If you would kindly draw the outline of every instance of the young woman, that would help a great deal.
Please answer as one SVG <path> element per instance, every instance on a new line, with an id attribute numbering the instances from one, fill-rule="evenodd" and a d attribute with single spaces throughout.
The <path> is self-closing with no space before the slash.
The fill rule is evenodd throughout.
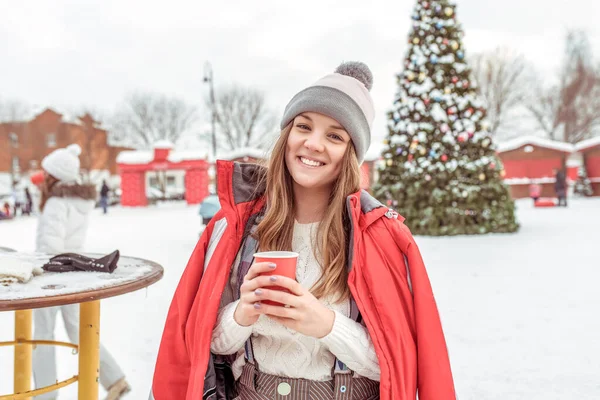
<path id="1" fill-rule="evenodd" d="M 94 207 L 97 192 L 93 185 L 84 185 L 76 183 L 80 173 L 80 163 L 79 156 L 81 149 L 76 143 L 62 149 L 57 149 L 44 158 L 41 165 L 44 171 L 44 180 L 41 186 L 40 214 L 37 228 L 36 243 L 36 251 L 51 254 L 82 251 L 88 228 L 89 216 Z M 57 313 L 61 312 L 66 330 L 71 342 L 77 343 L 79 339 L 79 305 L 66 305 L 63 306 L 35 309 L 33 314 L 34 322 L 34 339 L 39 340 L 53 340 Z M 108 391 L 107 399 L 116 400 L 130 390 L 122 371 L 109 352 L 101 344 L 100 351 L 100 383 Z M 57 379 L 55 347 L 40 345 L 33 350 L 33 371 L 36 387 L 43 387 L 56 383 Z M 56 399 L 59 393 L 55 391 L 35 397 L 41 400 Z"/>
<path id="2" fill-rule="evenodd" d="M 455 400 L 454 387 L 443 333 L 427 274 L 413 238 L 399 215 L 360 190 L 360 167 L 370 143 L 374 109 L 370 93 L 373 75 L 365 64 L 354 62 L 340 65 L 337 70 L 295 95 L 287 106 L 281 123 L 282 132 L 273 150 L 267 168 L 249 164 L 218 162 L 219 197 L 222 208 L 211 220 L 194 251 L 177 288 L 167 318 L 156 366 L 150 399 L 233 399 L 246 400 L 281 399 L 376 399 L 415 400 L 418 391 L 420 400 Z M 255 251 L 290 250 L 298 253 L 296 280 L 280 276 L 262 276 L 263 271 L 277 271 L 277 265 L 252 262 Z M 274 285 L 288 289 L 289 293 L 271 289 Z M 285 306 L 273 305 L 272 300 Z"/>

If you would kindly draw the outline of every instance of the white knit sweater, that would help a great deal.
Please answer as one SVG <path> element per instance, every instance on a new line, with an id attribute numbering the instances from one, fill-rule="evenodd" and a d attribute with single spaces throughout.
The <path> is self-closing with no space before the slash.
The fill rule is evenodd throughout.
<path id="1" fill-rule="evenodd" d="M 326 336 L 320 339 L 306 336 L 287 328 L 262 314 L 255 324 L 249 327 L 239 326 L 233 317 L 238 301 L 229 304 L 221 308 L 212 336 L 211 351 L 216 354 L 238 354 L 232 368 L 236 380 L 240 375 L 245 362 L 244 353 L 244 344 L 251 335 L 255 360 L 262 372 L 274 375 L 323 381 L 332 379 L 332 372 L 336 356 L 358 375 L 379 381 L 380 373 L 377 357 L 366 327 L 349 318 L 350 308 L 349 300 L 333 305 L 330 297 L 320 301 L 335 312 L 335 320 L 332 331 Z M 323 271 L 313 252 L 313 239 L 319 223 L 303 224 L 295 223 L 292 250 L 299 253 L 296 279 L 303 287 L 309 289 L 317 282 Z M 231 279 L 235 280 L 239 258 L 235 263 Z M 231 282 L 232 287 L 236 287 L 236 282 Z"/>

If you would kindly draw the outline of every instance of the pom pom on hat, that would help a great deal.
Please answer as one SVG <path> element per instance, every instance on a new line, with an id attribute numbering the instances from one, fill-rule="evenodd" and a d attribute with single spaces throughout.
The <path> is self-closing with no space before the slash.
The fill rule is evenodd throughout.
<path id="1" fill-rule="evenodd" d="M 74 182 L 79 178 L 80 170 L 80 163 L 79 156 L 82 150 L 80 146 L 76 144 L 72 144 L 64 148 L 62 148 L 55 150 L 43 159 L 41 165 L 46 172 L 57 179 L 64 182 Z"/>
<path id="2" fill-rule="evenodd" d="M 80 155 L 82 151 L 81 147 L 77 144 L 72 144 L 68 146 L 65 148 L 73 154 L 73 155 L 78 156 Z"/>
<path id="3" fill-rule="evenodd" d="M 373 77 L 372 73 L 367 65 L 361 62 L 355 61 L 345 62 L 339 65 L 334 72 L 354 78 L 363 83 L 369 92 L 372 88 L 373 82 Z"/>

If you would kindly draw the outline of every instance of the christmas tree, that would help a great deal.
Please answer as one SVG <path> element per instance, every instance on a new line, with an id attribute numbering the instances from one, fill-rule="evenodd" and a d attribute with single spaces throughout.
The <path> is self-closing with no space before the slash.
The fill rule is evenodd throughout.
<path id="1" fill-rule="evenodd" d="M 578 177 L 574 185 L 574 194 L 581 196 L 593 196 L 593 190 L 584 165 L 578 168 Z"/>
<path id="2" fill-rule="evenodd" d="M 427 1 L 418 0 L 414 11 L 404 71 L 396 77 L 399 87 L 394 104 L 388 115 L 389 134 L 385 141 L 386 146 L 382 154 L 384 161 L 379 168 L 380 180 L 374 189 L 376 196 L 399 211 L 406 219 L 406 223 L 415 234 L 433 235 L 480 234 L 492 232 L 515 232 L 518 228 L 514 211 L 514 204 L 502 179 L 504 175 L 503 165 L 496 155 L 494 144 L 485 119 L 486 111 L 478 97 L 475 84 L 470 78 L 470 70 L 466 62 L 462 42 L 463 31 L 456 19 L 454 3 L 448 0 Z"/>

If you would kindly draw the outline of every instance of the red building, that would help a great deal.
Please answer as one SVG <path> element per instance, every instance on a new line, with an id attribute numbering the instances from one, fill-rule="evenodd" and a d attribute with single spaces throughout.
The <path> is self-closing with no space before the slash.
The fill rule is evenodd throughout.
<path id="1" fill-rule="evenodd" d="M 505 173 L 504 182 L 509 185 L 511 194 L 514 199 L 529 197 L 529 185 L 538 183 L 541 187 L 541 197 L 555 197 L 554 184 L 555 180 L 553 170 L 554 168 L 561 169 L 567 167 L 568 181 L 572 182 L 577 178 L 578 166 L 577 159 L 573 155 L 575 147 L 570 144 L 532 136 L 522 136 L 498 145 L 498 154 L 504 165 Z"/>
<path id="2" fill-rule="evenodd" d="M 591 182 L 594 196 L 600 196 L 600 137 L 596 137 L 594 138 L 582 141 L 575 145 L 575 148 L 580 155 L 581 153 L 582 162 L 585 166 L 588 177 Z"/>
<path id="3" fill-rule="evenodd" d="M 370 190 L 373 185 L 378 181 L 379 177 L 377 169 L 377 165 L 381 162 L 382 158 L 381 154 L 384 148 L 384 144 L 380 141 L 372 142 L 365 156 L 364 162 L 361 166 L 361 188 L 365 190 Z"/>
<path id="4" fill-rule="evenodd" d="M 116 156 L 126 148 L 108 145 L 108 132 L 88 114 L 80 116 L 71 116 L 46 108 L 21 121 L 8 121 L 0 124 L 0 175 L 3 181 L 11 182 L 28 176 L 30 172 L 38 170 L 42 159 L 55 149 L 65 147 L 73 143 L 79 144 L 83 150 L 80 156 L 82 173 L 89 176 L 92 181 L 96 182 L 117 174 Z"/>
<path id="5" fill-rule="evenodd" d="M 127 151 L 120 154 L 117 159 L 118 167 L 121 178 L 121 205 L 126 206 L 146 206 L 148 202 L 147 175 L 162 176 L 161 181 L 165 186 L 169 184 L 169 180 L 164 177 L 167 171 L 177 171 L 183 174 L 184 197 L 188 204 L 199 204 L 209 193 L 208 163 L 205 152 L 191 151 L 172 151 L 172 145 L 166 142 L 156 143 L 154 151 Z M 169 189 L 167 186 L 162 189 Z"/>

